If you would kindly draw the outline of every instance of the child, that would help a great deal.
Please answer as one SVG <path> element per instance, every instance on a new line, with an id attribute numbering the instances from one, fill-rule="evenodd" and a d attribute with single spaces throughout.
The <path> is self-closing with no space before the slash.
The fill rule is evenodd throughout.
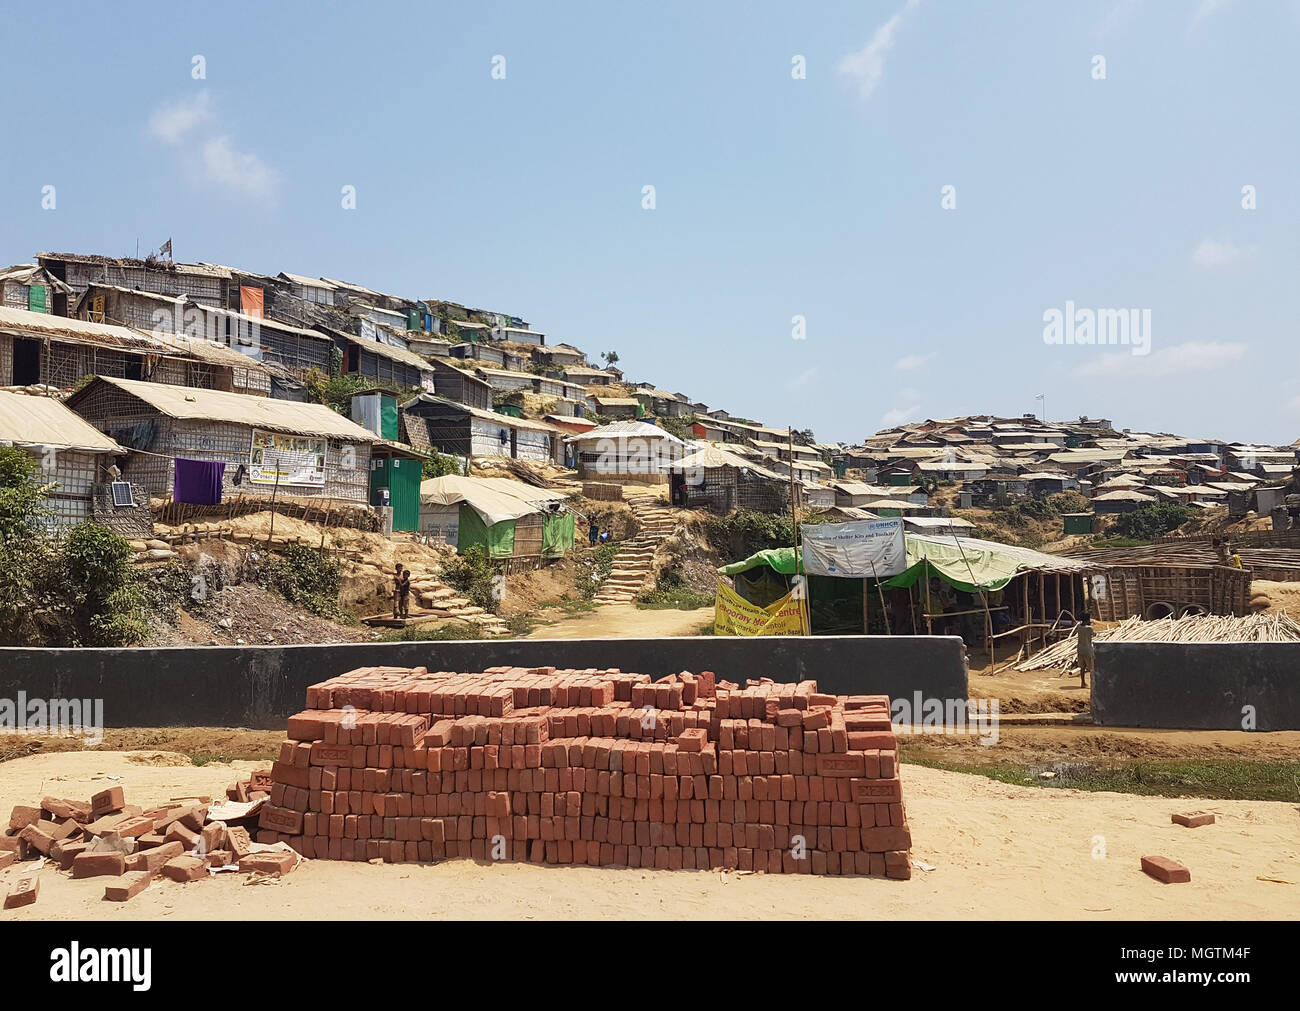
<path id="1" fill-rule="evenodd" d="M 1089 614 L 1085 613 L 1081 616 L 1077 634 L 1077 649 L 1080 666 L 1080 677 L 1081 687 L 1087 688 L 1086 673 L 1093 671 L 1095 659 L 1094 642 L 1094 632 Z"/>
<path id="2" fill-rule="evenodd" d="M 394 585 L 392 594 L 393 602 L 393 618 L 396 619 L 400 617 L 401 600 L 401 590 L 403 567 L 402 563 L 396 563 L 394 573 Z"/>

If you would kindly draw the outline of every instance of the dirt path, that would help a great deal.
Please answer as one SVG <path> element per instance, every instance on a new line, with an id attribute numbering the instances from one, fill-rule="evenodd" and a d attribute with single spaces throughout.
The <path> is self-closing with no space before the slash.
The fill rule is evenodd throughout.
<path id="1" fill-rule="evenodd" d="M 693 610 L 661 609 L 641 609 L 629 604 L 610 604 L 601 606 L 592 611 L 536 628 L 527 638 L 541 639 L 672 637 L 696 635 L 703 625 L 712 623 L 714 610 L 711 606 Z"/>
<path id="2" fill-rule="evenodd" d="M 433 865 L 384 865 L 310 861 L 284 880 L 252 886 L 244 875 L 220 875 L 187 886 L 161 880 L 127 904 L 104 902 L 102 879 L 74 880 L 55 870 L 43 870 L 39 903 L 29 908 L 0 912 L 0 919 L 314 919 L 441 918 L 453 919 L 842 918 L 1252 919 L 1300 917 L 1300 814 L 1294 804 L 1230 801 L 1174 801 L 1117 794 L 1022 788 L 962 774 L 905 765 L 904 786 L 914 838 L 913 858 L 935 867 L 904 883 L 875 879 L 478 864 L 461 859 Z M 178 755 L 147 753 L 68 753 L 19 759 L 0 766 L 0 810 L 50 794 L 81 797 L 112 784 L 124 786 L 129 803 L 155 803 L 175 797 L 219 793 L 247 763 L 191 767 Z M 1140 855 L 1163 854 L 1191 868 L 1191 884 L 1163 886 L 1139 872 Z M 1216 812 L 1218 824 L 1190 831 L 1170 824 L 1170 813 L 1196 807 Z M 31 865 L 0 870 L 0 889 Z"/>

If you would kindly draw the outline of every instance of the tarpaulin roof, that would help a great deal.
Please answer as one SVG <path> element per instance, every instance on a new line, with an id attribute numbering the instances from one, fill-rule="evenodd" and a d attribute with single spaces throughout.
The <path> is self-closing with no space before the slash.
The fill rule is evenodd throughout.
<path id="1" fill-rule="evenodd" d="M 110 384 L 146 403 L 168 417 L 186 420 L 227 422 L 295 435 L 324 437 L 351 442 L 373 443 L 379 441 L 375 434 L 323 405 L 280 400 L 235 393 L 100 376 L 68 400 L 71 407 L 100 383 Z"/>
<path id="2" fill-rule="evenodd" d="M 904 537 L 908 567 L 900 574 L 882 582 L 886 588 L 907 588 L 928 574 L 940 577 L 956 588 L 967 592 L 994 591 L 1002 588 L 1021 571 L 1082 572 L 1094 569 L 1095 565 L 1079 564 L 1079 559 L 1050 555 L 1028 549 L 975 538 L 951 536 L 933 536 L 905 533 Z M 795 574 L 796 561 L 793 547 L 760 551 L 742 561 L 718 568 L 720 574 L 731 576 L 765 564 L 783 575 Z M 803 572 L 801 561 L 797 571 Z"/>
<path id="3" fill-rule="evenodd" d="M 423 481 L 420 487 L 421 503 L 425 505 L 450 505 L 466 502 L 489 525 L 544 511 L 547 504 L 564 500 L 569 496 L 565 493 L 541 488 L 504 478 L 482 478 L 448 475 Z"/>
<path id="4" fill-rule="evenodd" d="M 97 430 L 55 398 L 24 395 L 0 391 L 0 443 L 15 446 L 78 450 L 89 452 L 123 454 L 126 450 L 106 435 Z"/>
<path id="5" fill-rule="evenodd" d="M 718 468 L 731 467 L 750 471 L 760 476 L 782 481 L 782 476 L 745 458 L 716 447 L 708 446 L 686 456 L 672 465 L 672 470 L 683 470 L 695 468 Z"/>

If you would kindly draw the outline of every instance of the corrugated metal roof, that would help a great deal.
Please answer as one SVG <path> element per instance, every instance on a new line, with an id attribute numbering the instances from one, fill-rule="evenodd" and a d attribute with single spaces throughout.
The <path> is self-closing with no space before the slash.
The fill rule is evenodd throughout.
<path id="1" fill-rule="evenodd" d="M 121 454 L 127 451 L 113 440 L 93 427 L 56 398 L 32 396 L 0 391 L 0 444 L 23 447 L 79 450 L 88 452 Z"/>
<path id="2" fill-rule="evenodd" d="M 81 398 L 100 383 L 112 385 L 148 404 L 166 416 L 185 420 L 230 422 L 288 434 L 324 436 L 344 441 L 372 443 L 379 441 L 376 435 L 323 405 L 294 402 L 240 394 L 100 376 L 69 399 L 68 404 L 74 408 Z"/>

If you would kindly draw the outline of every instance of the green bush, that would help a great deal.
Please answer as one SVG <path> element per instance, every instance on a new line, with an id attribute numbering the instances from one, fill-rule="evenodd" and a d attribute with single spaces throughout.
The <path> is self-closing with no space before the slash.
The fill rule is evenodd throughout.
<path id="1" fill-rule="evenodd" d="M 444 562 L 442 580 L 465 596 L 473 604 L 493 614 L 498 610 L 499 602 L 494 592 L 496 571 L 485 549 L 478 544 Z"/>
<path id="2" fill-rule="evenodd" d="M 145 596 L 133 578 L 130 546 L 124 538 L 100 525 L 85 523 L 74 528 L 68 536 L 63 552 L 63 560 L 78 637 L 81 642 L 95 646 L 121 646 L 139 643 L 148 636 L 148 624 L 144 609 Z"/>
<path id="3" fill-rule="evenodd" d="M 619 550 L 619 545 L 606 542 L 579 556 L 575 581 L 577 588 L 585 600 L 592 599 L 603 582 L 608 578 Z"/>
<path id="4" fill-rule="evenodd" d="M 747 510 L 736 510 L 723 517 L 710 518 L 705 534 L 713 546 L 729 561 L 741 560 L 761 550 L 793 546 L 793 524 L 788 516 L 764 513 Z"/>
<path id="5" fill-rule="evenodd" d="M 339 561 L 328 557 L 306 545 L 291 543 L 265 561 L 260 572 L 260 581 L 281 594 L 288 600 L 316 614 L 327 617 L 339 617 L 342 612 L 338 600 L 342 568 Z"/>
<path id="6" fill-rule="evenodd" d="M 398 629 L 388 629 L 381 637 L 381 641 L 449 641 L 476 640 L 489 638 L 482 626 L 476 623 L 453 622 L 439 627 L 431 627 L 430 623 L 413 625 Z"/>
<path id="7" fill-rule="evenodd" d="M 1188 521 L 1194 513 L 1192 507 L 1175 502 L 1146 504 L 1134 511 L 1117 517 L 1112 533 L 1118 537 L 1150 541 L 1176 529 Z"/>
<path id="8" fill-rule="evenodd" d="M 1091 505 L 1088 499 L 1080 493 L 1073 491 L 1066 491 L 1049 495 L 1046 500 L 1052 511 L 1057 515 L 1063 515 L 1069 513 L 1078 513 L 1090 511 Z"/>
<path id="9" fill-rule="evenodd" d="M 422 464 L 422 476 L 425 480 L 450 475 L 457 475 L 461 472 L 458 463 L 454 456 L 440 454 L 435 451 Z"/>

